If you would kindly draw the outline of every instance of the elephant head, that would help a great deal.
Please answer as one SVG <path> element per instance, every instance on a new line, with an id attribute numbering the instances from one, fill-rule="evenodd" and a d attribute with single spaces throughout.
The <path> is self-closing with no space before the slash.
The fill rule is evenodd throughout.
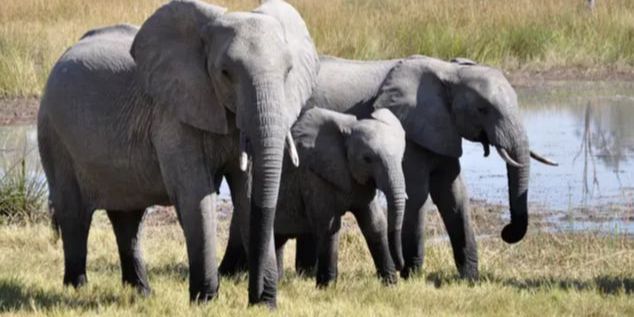
<path id="1" fill-rule="evenodd" d="M 142 26 L 135 38 L 131 51 L 137 65 L 141 85 L 159 107 L 184 124 L 215 134 L 227 134 L 239 128 L 244 152 L 248 148 L 253 160 L 253 184 L 250 238 L 252 266 L 249 302 L 274 301 L 275 291 L 272 287 L 264 294 L 262 282 L 265 271 L 264 256 L 272 249 L 273 223 L 279 187 L 285 141 L 290 135 L 290 128 L 312 92 L 318 69 L 318 56 L 304 21 L 293 7 L 281 0 L 268 0 L 251 12 L 227 12 L 224 8 L 193 0 L 175 0 L 159 8 Z"/>
<path id="2" fill-rule="evenodd" d="M 402 161 L 405 148 L 405 133 L 398 119 L 388 110 L 380 109 L 373 112 L 370 118 L 358 120 L 355 116 L 318 108 L 312 108 L 301 115 L 292 129 L 303 168 L 308 168 L 342 192 L 351 193 L 355 187 L 368 186 L 381 190 L 386 196 L 388 207 L 388 231 L 391 243 L 390 248 L 397 267 L 402 266 L 401 230 L 406 197 L 404 177 L 402 167 Z"/>
<path id="3" fill-rule="evenodd" d="M 520 117 L 516 93 L 509 82 L 499 70 L 489 67 L 478 65 L 474 62 L 466 59 L 456 59 L 452 63 L 422 56 L 416 56 L 402 61 L 391 70 L 382 86 L 374 104 L 374 108 L 387 108 L 393 111 L 401 121 L 409 139 L 432 152 L 446 156 L 458 158 L 462 155 L 461 138 L 483 143 L 485 156 L 489 155 L 489 145 L 494 145 L 507 164 L 507 169 L 511 223 L 502 230 L 502 238 L 509 243 L 519 242 L 526 233 L 528 221 L 527 198 L 530 162 L 530 155 L 543 162 L 552 163 L 530 151 L 527 135 Z"/>

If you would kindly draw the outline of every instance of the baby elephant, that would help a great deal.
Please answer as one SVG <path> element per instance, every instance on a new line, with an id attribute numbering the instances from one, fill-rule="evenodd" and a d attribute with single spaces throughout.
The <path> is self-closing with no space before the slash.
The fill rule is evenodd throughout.
<path id="1" fill-rule="evenodd" d="M 389 110 L 380 109 L 371 114 L 371 118 L 358 120 L 355 116 L 318 108 L 312 108 L 304 113 L 294 125 L 292 131 L 300 159 L 300 166 L 296 168 L 287 163 L 283 172 L 275 223 L 278 272 L 282 272 L 282 248 L 287 239 L 311 233 L 317 238 L 317 287 L 326 286 L 337 277 L 337 261 L 338 235 L 341 224 L 341 216 L 347 211 L 352 211 L 366 240 L 379 275 L 385 283 L 396 283 L 396 269 L 394 259 L 402 258 L 400 254 L 391 254 L 390 250 L 402 250 L 400 245 L 388 246 L 388 233 L 396 237 L 400 236 L 406 196 L 402 166 L 402 160 L 405 148 L 405 134 L 400 122 Z M 377 188 L 385 194 L 388 207 L 387 220 L 375 197 Z M 396 239 L 395 244 L 400 244 L 400 239 Z"/>

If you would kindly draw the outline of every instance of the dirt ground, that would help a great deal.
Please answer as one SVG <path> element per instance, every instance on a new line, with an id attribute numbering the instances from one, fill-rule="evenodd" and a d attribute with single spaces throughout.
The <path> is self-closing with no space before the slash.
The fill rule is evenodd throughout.
<path id="1" fill-rule="evenodd" d="M 529 209 L 530 215 L 529 230 L 537 230 L 541 232 L 566 232 L 571 230 L 565 226 L 571 221 L 576 221 L 600 224 L 617 221 L 625 225 L 634 221 L 634 209 L 630 206 L 620 205 L 598 206 L 566 211 L 554 210 L 543 208 L 534 204 L 530 204 Z M 479 238 L 498 236 L 500 231 L 508 222 L 508 210 L 506 206 L 490 203 L 484 200 L 476 199 L 471 199 L 470 203 L 471 207 L 470 217 L 474 231 Z M 150 226 L 157 226 L 174 224 L 178 223 L 176 212 L 172 206 L 156 206 L 149 208 L 143 224 Z M 431 207 L 425 211 L 425 232 L 428 237 L 442 237 L 446 235 L 445 227 L 440 216 L 435 207 Z M 220 225 L 219 230 L 223 232 L 228 232 L 229 222 L 233 209 L 230 199 L 222 197 L 220 199 L 218 216 Z M 346 213 L 343 219 L 343 229 L 348 230 L 356 227 L 356 222 L 352 214 Z M 595 229 L 597 232 L 608 233 L 609 228 Z M 627 230 L 624 234 L 631 234 Z"/>
<path id="2" fill-rule="evenodd" d="M 614 69 L 602 67 L 603 68 L 554 68 L 544 71 L 539 71 L 523 70 L 512 72 L 506 72 L 505 74 L 514 87 L 527 87 L 542 86 L 554 81 L 634 81 L 634 68 L 622 68 Z"/>
<path id="3" fill-rule="evenodd" d="M 0 125 L 13 125 L 34 123 L 36 118 L 39 105 L 39 98 L 33 97 L 20 97 L 18 98 L 0 98 Z"/>

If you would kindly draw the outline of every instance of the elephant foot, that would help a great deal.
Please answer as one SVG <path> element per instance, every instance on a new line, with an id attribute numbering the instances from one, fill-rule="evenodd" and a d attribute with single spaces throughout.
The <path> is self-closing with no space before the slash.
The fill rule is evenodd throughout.
<path id="1" fill-rule="evenodd" d="M 213 300 L 218 297 L 217 296 L 217 292 L 212 292 L 214 293 L 206 293 L 190 294 L 190 302 L 198 304 L 201 304 L 206 303 Z"/>
<path id="2" fill-rule="evenodd" d="M 152 292 L 152 290 L 149 285 L 149 284 L 146 279 L 127 278 L 123 278 L 122 282 L 124 286 L 128 286 L 134 288 L 139 295 L 143 297 L 147 297 L 151 296 Z"/>
<path id="3" fill-rule="evenodd" d="M 257 300 L 250 300 L 248 305 L 249 307 L 254 306 L 263 306 L 267 308 L 272 311 L 276 310 L 277 308 L 276 300 L 273 296 L 273 298 L 269 298 L 265 296 L 261 296 L 263 297 Z"/>
<path id="4" fill-rule="evenodd" d="M 214 287 L 205 288 L 204 290 L 198 291 L 192 291 L 190 288 L 190 302 L 199 304 L 201 303 L 205 303 L 215 299 L 218 295 L 218 286 Z"/>
<path id="5" fill-rule="evenodd" d="M 151 296 L 153 292 L 151 288 L 145 284 L 133 284 L 128 282 L 124 282 L 124 285 L 127 285 L 134 288 L 137 294 L 142 297 L 146 298 Z"/>
<path id="6" fill-rule="evenodd" d="M 398 284 L 398 277 L 396 273 L 397 272 L 386 272 L 384 273 L 379 273 L 379 277 L 380 277 L 382 283 L 387 286 L 390 286 Z"/>
<path id="7" fill-rule="evenodd" d="M 138 294 L 143 297 L 146 298 L 150 297 L 152 294 L 153 293 L 151 288 L 149 287 L 143 287 L 137 286 L 139 287 L 136 287 L 137 294 Z"/>
<path id="8" fill-rule="evenodd" d="M 220 276 L 224 277 L 233 278 L 243 274 L 248 274 L 248 268 L 246 258 L 245 261 L 239 260 L 233 263 L 228 262 L 224 262 L 219 266 L 218 271 Z"/>
<path id="9" fill-rule="evenodd" d="M 305 266 L 296 266 L 296 272 L 298 276 L 306 278 L 310 278 L 315 277 L 315 275 L 316 267 L 313 265 L 309 265 Z"/>
<path id="10" fill-rule="evenodd" d="M 323 275 L 317 274 L 316 279 L 316 286 L 318 289 L 322 289 L 326 288 L 332 283 L 336 281 L 336 276 L 327 275 Z"/>
<path id="11" fill-rule="evenodd" d="M 87 278 L 85 272 L 84 274 L 74 275 L 75 276 L 65 275 L 64 277 L 63 284 L 66 286 L 71 286 L 77 289 L 82 287 L 88 283 Z"/>
<path id="12" fill-rule="evenodd" d="M 418 265 L 419 264 L 415 264 L 413 265 L 405 265 L 401 271 L 400 272 L 401 278 L 406 279 L 412 277 L 422 271 L 422 264 Z"/>
<path id="13" fill-rule="evenodd" d="M 225 255 L 218 269 L 220 276 L 225 277 L 235 277 L 241 274 L 248 274 L 248 261 L 246 253 L 241 247 L 237 248 L 230 248 L 228 247 Z"/>
<path id="14" fill-rule="evenodd" d="M 467 266 L 460 268 L 459 269 L 460 278 L 467 281 L 471 283 L 477 282 L 479 279 L 479 272 L 476 264 L 475 268 L 474 266 Z"/>

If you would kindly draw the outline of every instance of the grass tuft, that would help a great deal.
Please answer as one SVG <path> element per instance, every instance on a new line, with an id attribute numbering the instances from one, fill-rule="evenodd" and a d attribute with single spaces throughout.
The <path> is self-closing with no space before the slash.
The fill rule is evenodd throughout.
<path id="1" fill-rule="evenodd" d="M 36 148 L 27 149 L 27 136 L 20 133 L 24 129 L 17 129 L 7 134 L 0 134 L 0 137 L 5 136 L 7 138 L 4 145 L 8 148 L 0 147 L 0 224 L 24 224 L 37 222 L 47 218 L 47 213 L 43 211 L 48 195 L 48 190 L 45 178 L 41 172 L 41 168 L 39 164 L 31 164 L 31 157 L 36 154 L 31 152 L 36 151 Z M 21 147 L 21 149 L 11 148 L 13 146 Z M 17 144 L 22 143 L 22 147 Z"/>

